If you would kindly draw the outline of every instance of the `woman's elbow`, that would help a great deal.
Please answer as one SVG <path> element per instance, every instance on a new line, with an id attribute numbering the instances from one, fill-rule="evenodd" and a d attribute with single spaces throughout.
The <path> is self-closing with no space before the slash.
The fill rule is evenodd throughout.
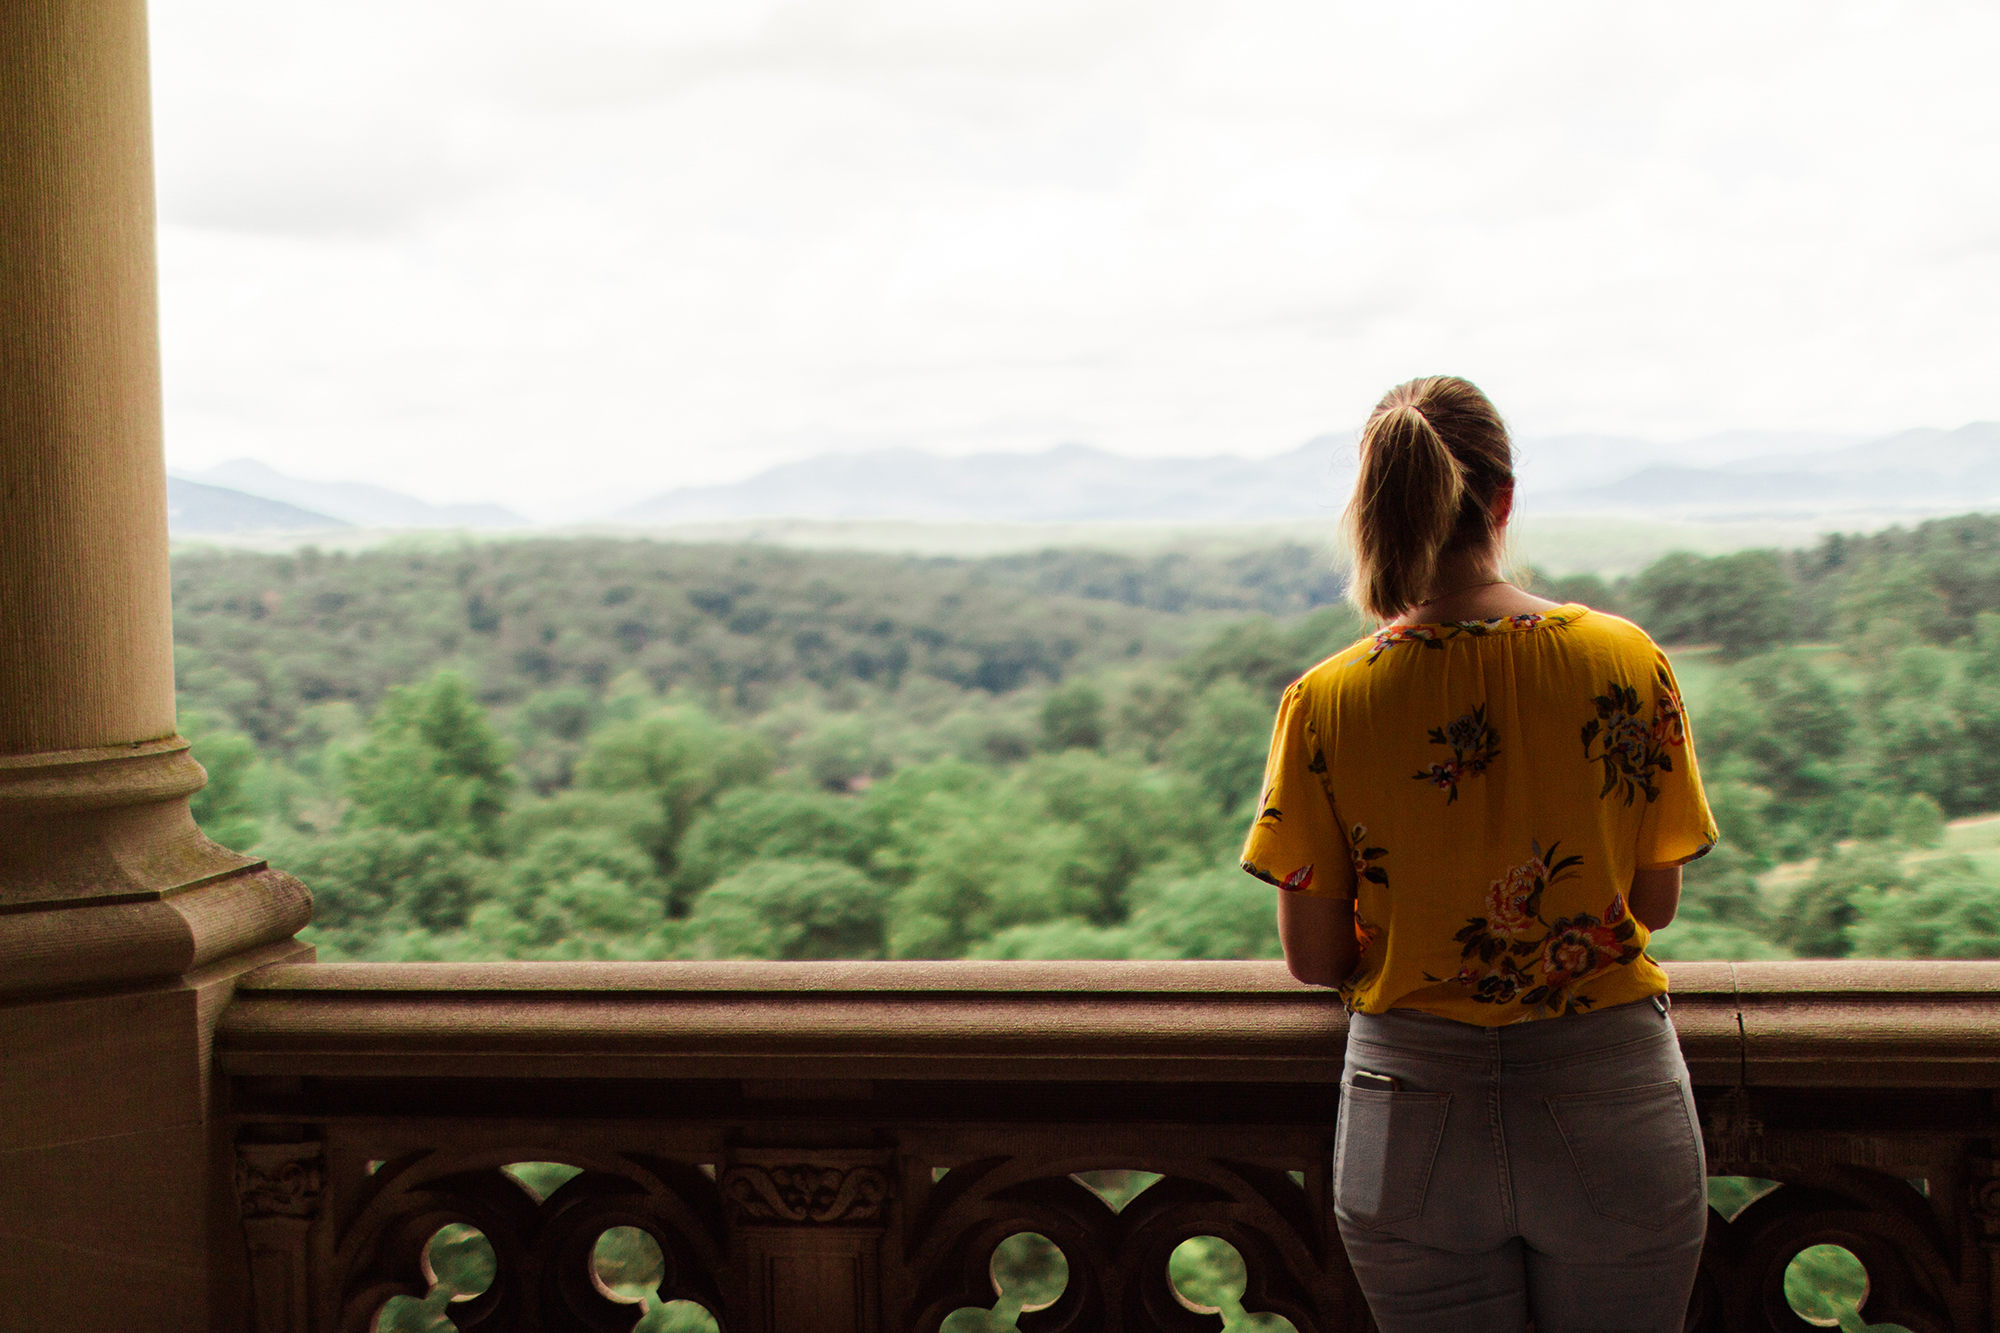
<path id="1" fill-rule="evenodd" d="M 1354 932 L 1354 905 L 1352 900 L 1281 893 L 1278 902 L 1277 922 L 1282 951 L 1289 970 L 1296 979 L 1308 985 L 1337 987 L 1351 975 L 1358 961 L 1358 945 Z"/>
<path id="2" fill-rule="evenodd" d="M 1651 932 L 1658 932 L 1671 924 L 1677 915 L 1677 903 L 1663 907 L 1655 907 L 1646 911 L 1634 910 L 1633 916 Z"/>
<path id="3" fill-rule="evenodd" d="M 1631 914 L 1651 931 L 1663 929 L 1675 919 L 1681 894 L 1682 871 L 1679 866 L 1637 870 L 1634 875 L 1629 900 Z"/>
<path id="4" fill-rule="evenodd" d="M 1331 960 L 1323 958 L 1298 958 L 1288 957 L 1286 961 L 1291 975 L 1300 982 L 1309 985 L 1325 987 L 1338 987 L 1347 977 Z"/>

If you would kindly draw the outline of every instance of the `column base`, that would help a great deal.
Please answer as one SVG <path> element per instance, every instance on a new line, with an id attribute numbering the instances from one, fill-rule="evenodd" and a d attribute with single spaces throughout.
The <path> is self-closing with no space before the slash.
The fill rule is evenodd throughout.
<path id="1" fill-rule="evenodd" d="M 236 954 L 287 939 L 311 920 L 311 895 L 300 882 L 256 858 L 226 849 L 200 833 L 189 812 L 186 798 L 204 784 L 206 775 L 178 736 L 127 746 L 0 757 L 0 998 L 120 986 L 179 977 Z"/>

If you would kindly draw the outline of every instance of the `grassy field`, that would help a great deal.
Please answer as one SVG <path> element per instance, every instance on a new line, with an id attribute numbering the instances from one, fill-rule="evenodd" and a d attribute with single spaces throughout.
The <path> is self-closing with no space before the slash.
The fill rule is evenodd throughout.
<path id="1" fill-rule="evenodd" d="M 1726 676 L 1729 665 L 1716 648 L 1703 646 L 1673 647 L 1669 656 L 1685 702 L 1695 724 L 1698 741 L 1701 713 L 1717 686 Z M 1802 644 L 1788 650 L 1807 658 L 1845 687 L 1858 690 L 1861 674 L 1834 644 Z"/>
<path id="2" fill-rule="evenodd" d="M 1958 857 L 1970 862 L 1981 878 L 2000 881 L 2000 813 L 1988 813 L 1951 822 L 1946 826 L 1943 843 L 1939 847 L 1905 852 L 1899 859 L 1906 870 L 1925 864 Z M 1758 886 L 1773 906 L 1781 905 L 1793 891 L 1810 879 L 1818 864 L 1817 858 L 1777 865 L 1758 877 Z M 1856 845 L 1850 840 L 1839 845 L 1844 848 Z"/>
<path id="3" fill-rule="evenodd" d="M 1913 866 L 1961 855 L 1972 863 L 1983 878 L 2000 880 L 2000 813 L 1975 816 L 1947 825 L 1944 844 L 1938 848 L 1911 853 L 1905 859 L 1905 865 Z"/>
<path id="4" fill-rule="evenodd" d="M 1689 712 L 1696 720 L 1697 742 L 1699 735 L 1699 717 L 1703 707 L 1724 675 L 1725 665 L 1719 659 L 1717 650 L 1710 647 L 1686 647 L 1673 649 L 1669 655 L 1675 675 L 1681 687 L 1683 700 Z"/>

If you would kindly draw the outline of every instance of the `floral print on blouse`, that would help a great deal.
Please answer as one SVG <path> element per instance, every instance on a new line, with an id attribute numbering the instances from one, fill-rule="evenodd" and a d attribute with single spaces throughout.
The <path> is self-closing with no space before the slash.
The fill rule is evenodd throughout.
<path id="1" fill-rule="evenodd" d="M 1458 796 L 1458 784 L 1461 779 L 1481 775 L 1499 756 L 1499 736 L 1485 720 L 1485 706 L 1481 704 L 1446 726 L 1431 729 L 1429 736 L 1433 744 L 1450 746 L 1453 753 L 1451 759 L 1433 763 L 1413 776 L 1449 793 L 1447 803 L 1455 802 Z"/>
<path id="2" fill-rule="evenodd" d="M 1666 657 L 1639 628 L 1617 617 L 1572 605 L 1542 613 L 1450 624 L 1399 626 L 1373 634 L 1313 669 L 1287 690 L 1279 710 L 1258 816 L 1244 849 L 1243 868 L 1287 892 L 1354 898 L 1361 962 L 1341 993 L 1355 1010 L 1416 1009 L 1483 1026 L 1538 1019 L 1640 999 L 1666 991 L 1665 974 L 1646 952 L 1649 930 L 1631 914 L 1626 900 L 1635 870 L 1678 865 L 1705 853 L 1716 838 L 1676 680 Z"/>

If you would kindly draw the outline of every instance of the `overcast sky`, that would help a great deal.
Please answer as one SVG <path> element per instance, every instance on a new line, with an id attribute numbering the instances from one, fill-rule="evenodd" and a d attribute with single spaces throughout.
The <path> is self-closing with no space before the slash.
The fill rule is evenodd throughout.
<path id="1" fill-rule="evenodd" d="M 2000 7 L 1983 0 L 1705 0 L 1642 7 L 1589 0 L 329 0 L 155 0 L 152 8 L 169 463 L 183 471 L 246 455 L 304 477 L 370 480 L 438 500 L 492 500 L 558 519 L 834 448 L 1035 449 L 1074 440 L 1128 453 L 1273 453 L 1356 423 L 1386 386 L 1414 374 L 1451 370 L 1481 382 L 1525 435 L 1588 430 L 1670 440 L 1733 427 L 1874 432 L 2000 416 Z"/>

